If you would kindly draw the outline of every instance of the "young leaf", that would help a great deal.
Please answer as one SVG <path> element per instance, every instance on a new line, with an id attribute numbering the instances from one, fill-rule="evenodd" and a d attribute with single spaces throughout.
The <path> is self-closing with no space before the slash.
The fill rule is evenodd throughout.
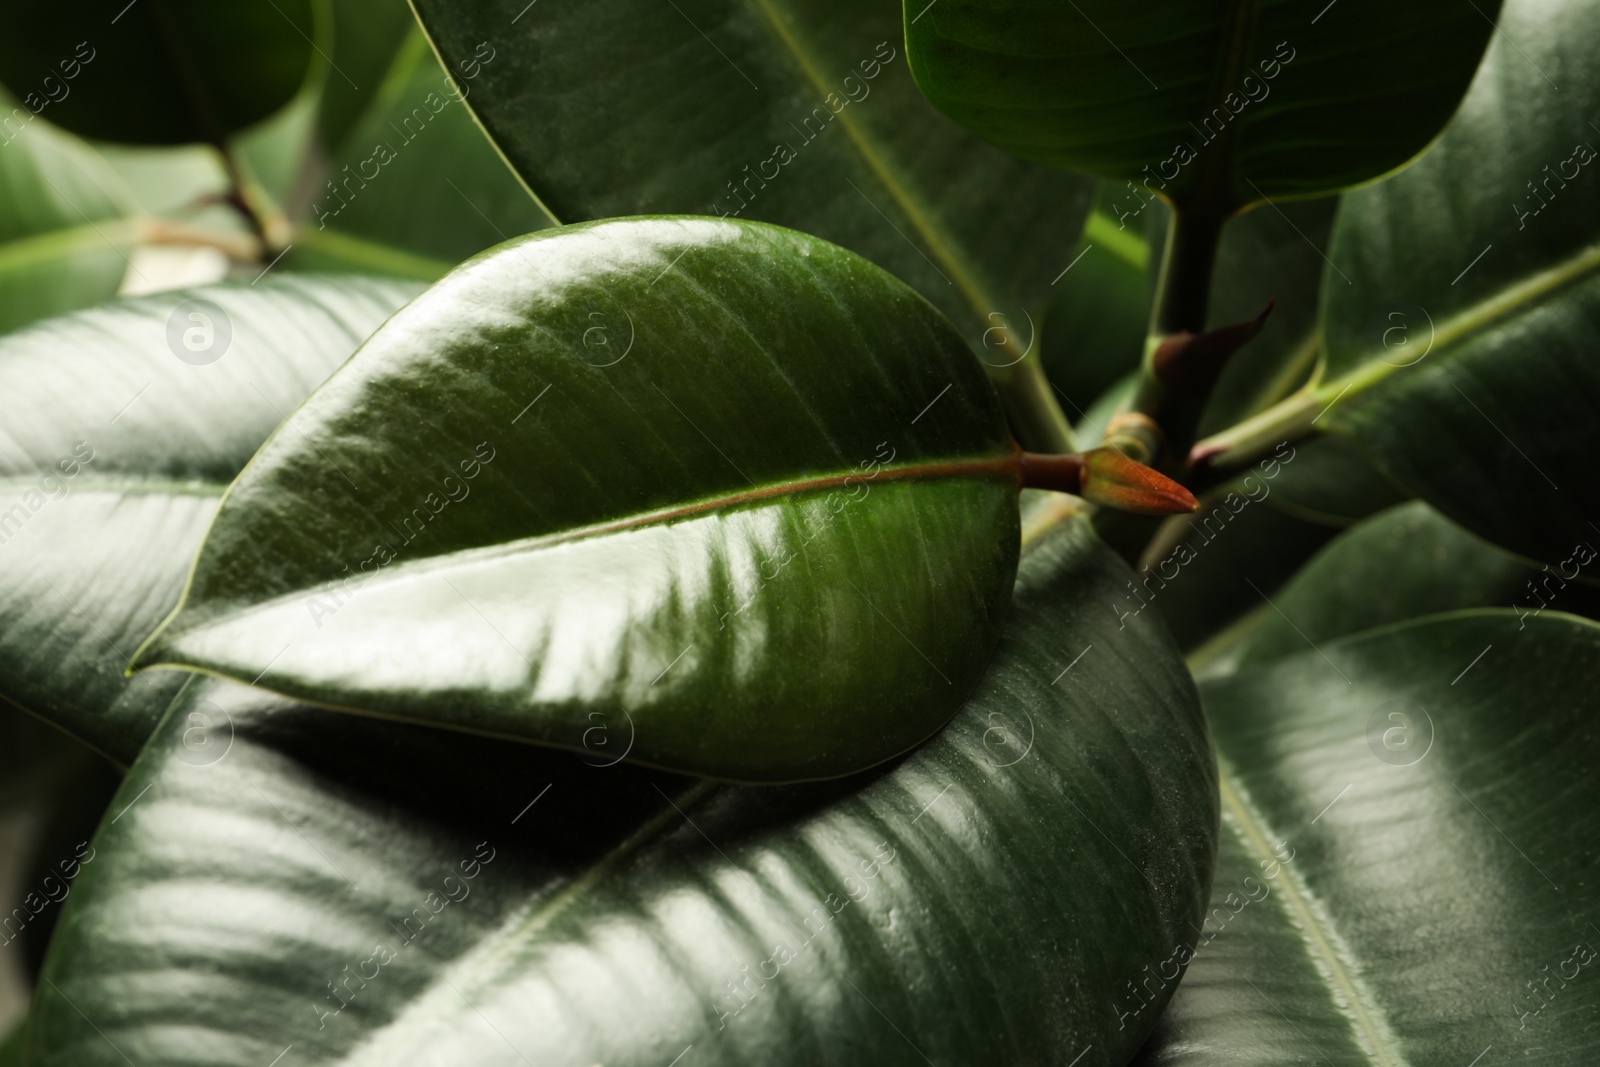
<path id="1" fill-rule="evenodd" d="M 631 759 L 735 779 L 794 779 L 849 773 L 888 758 L 924 739 L 960 707 L 996 642 L 1017 558 L 1019 457 L 980 365 L 946 319 L 889 274 L 834 245 L 764 224 L 684 218 L 627 220 L 565 228 L 511 242 L 462 266 L 389 322 L 272 438 L 230 490 L 197 560 L 181 609 L 137 657 L 141 665 L 180 664 L 258 683 L 318 703 L 580 749 L 593 714 L 630 717 L 638 732 Z"/>
<path id="2" fill-rule="evenodd" d="M 818 1064 L 1125 1063 L 1171 993 L 1149 986 L 1142 1012 L 1120 1019 L 1112 992 L 1143 981 L 1142 963 L 1194 940 L 1216 837 L 1215 772 L 1194 691 L 1168 635 L 1148 617 L 1122 626 L 1102 609 L 1129 574 L 1080 519 L 1031 543 L 1019 571 L 1013 622 L 967 707 L 931 741 L 894 766 L 842 782 L 775 788 L 710 785 L 613 763 L 630 736 L 622 717 L 600 719 L 585 757 L 289 705 L 257 690 L 197 678 L 131 772 L 63 913 L 33 1016 L 33 1067 L 103 1067 L 180 1062 L 203 1048 L 207 1062 L 266 1065 L 275 1056 L 321 1067 L 437 1063 L 524 1067 L 529 1063 L 661 1067 L 694 1063 L 808 1067 Z M 218 740 L 219 759 L 199 766 L 183 735 L 195 728 Z"/>
<path id="3" fill-rule="evenodd" d="M 919 85 L 935 105 L 959 123 L 1021 158 L 1128 182 L 1128 211 L 1134 213 L 1157 191 L 1182 207 L 1198 205 L 1218 217 L 1261 199 L 1318 195 L 1359 184 L 1401 165 L 1424 148 L 1452 114 L 1482 55 L 1499 4 L 1428 0 L 1397 6 L 1382 0 L 1342 0 L 1319 13 L 1305 3 L 1179 0 L 1150 7 L 1095 0 L 1064 4 L 1022 0 L 904 0 L 908 60 Z"/>
<path id="4" fill-rule="evenodd" d="M 184 0 L 96 0 L 84 3 L 26 4 L 9 12 L 7 31 L 0 39 L 0 79 L 30 110 L 79 135 L 102 140 L 141 144 L 221 143 L 225 138 L 271 115 L 294 96 L 309 70 L 316 33 L 312 0 L 233 0 L 226 5 Z"/>
<path id="5" fill-rule="evenodd" d="M 1600 626 L 1552 611 L 1526 624 L 1504 610 L 1443 614 L 1331 642 L 1201 687 L 1222 773 L 1223 843 L 1211 909 L 1188 971 L 1153 1040 L 1135 1062 L 1144 1067 L 1305 1064 L 1430 1066 L 1517 1061 L 1572 1067 L 1593 1063 L 1598 1050 L 1584 984 L 1592 979 L 1600 937 L 1584 918 L 1596 905 L 1594 835 L 1600 783 L 1590 770 L 1600 756 L 1592 667 L 1600 653 Z"/>
<path id="6" fill-rule="evenodd" d="M 122 677 L 127 658 L 178 600 L 186 571 L 225 487 L 282 419 L 386 317 L 416 291 L 414 285 L 357 279 L 267 277 L 250 286 L 218 286 L 125 300 L 39 323 L 0 339 L 0 408 L 7 426 L 0 449 L 0 696 L 55 724 L 124 765 L 132 761 L 183 680 L 172 676 Z"/>

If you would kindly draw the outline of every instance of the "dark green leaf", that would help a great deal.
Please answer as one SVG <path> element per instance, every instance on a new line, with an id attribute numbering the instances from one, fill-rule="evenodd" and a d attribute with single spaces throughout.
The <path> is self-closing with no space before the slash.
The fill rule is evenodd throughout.
<path id="1" fill-rule="evenodd" d="M 1037 540 L 1020 572 L 1014 622 L 970 704 L 944 731 L 896 766 L 841 782 L 774 788 L 716 786 L 618 765 L 598 747 L 587 763 L 561 753 L 287 705 L 254 689 L 198 680 L 142 756 L 114 807 L 133 806 L 103 829 L 59 928 L 35 1015 L 35 1067 L 194 1062 L 260 1067 L 292 1045 L 284 1063 L 537 1065 L 812 1064 L 1124 1063 L 1154 1021 L 1164 996 L 1123 1020 L 1107 992 L 1142 977 L 1140 964 L 1194 938 L 1215 839 L 1215 776 L 1192 688 L 1169 637 L 1147 618 L 1122 628 L 1089 607 L 1113 594 L 1129 572 L 1078 522 Z M 232 739 L 208 766 L 184 741 Z M 611 748 L 627 741 L 623 722 L 608 718 Z"/>
<path id="2" fill-rule="evenodd" d="M 1222 766 L 1223 842 L 1212 904 L 1195 957 L 1140 1065 L 1146 1067 L 1322 1064 L 1328 1067 L 1444 1067 L 1521 1062 L 1564 1067 L 1592 1064 L 1599 1054 L 1591 999 L 1600 933 L 1593 925 L 1600 867 L 1593 844 L 1600 780 L 1592 772 L 1600 751 L 1592 670 L 1600 651 L 1600 626 L 1550 612 L 1520 626 L 1513 612 L 1495 611 L 1441 615 L 1335 642 L 1202 687 Z"/>
<path id="3" fill-rule="evenodd" d="M 1600 71 L 1590 60 L 1600 42 L 1600 8 L 1575 0 L 1546 4 L 1515 0 L 1458 117 L 1432 151 L 1415 167 L 1390 181 L 1345 196 L 1330 255 L 1340 271 L 1327 279 L 1326 366 L 1318 382 L 1273 414 L 1273 420 L 1349 432 L 1400 482 L 1462 525 L 1519 553 L 1556 565 L 1571 558 L 1575 544 L 1597 541 L 1594 458 L 1600 451 L 1600 361 L 1593 356 L 1600 343 L 1600 247 L 1593 242 L 1600 215 L 1600 138 L 1592 104 L 1600 95 Z M 1222 448 L 1251 434 L 1249 424 L 1201 445 Z"/>
<path id="4" fill-rule="evenodd" d="M 267 117 L 293 98 L 309 70 L 315 33 L 312 0 L 232 0 L 225 4 L 196 0 L 90 0 L 80 3 L 21 4 L 8 13 L 7 33 L 0 37 L 0 79 L 29 109 L 80 135 L 103 140 L 146 144 L 221 143 L 230 135 Z"/>
<path id="5" fill-rule="evenodd" d="M 1352 528 L 1324 547 L 1269 604 L 1263 603 L 1208 673 L 1271 662 L 1331 640 L 1431 614 L 1491 607 L 1510 609 L 1521 619 L 1533 618 L 1547 609 L 1592 615 L 1600 601 L 1600 591 L 1531 567 L 1455 525 L 1420 500 L 1389 509 Z"/>
<path id="6" fill-rule="evenodd" d="M 1338 526 L 1345 526 L 1412 498 L 1412 494 L 1383 472 L 1355 442 L 1343 434 L 1329 433 L 1296 444 L 1297 461 L 1275 485 L 1274 505 L 1307 520 Z"/>
<path id="7" fill-rule="evenodd" d="M 162 673 L 124 679 L 128 657 L 178 599 L 187 567 L 224 489 L 280 420 L 414 290 L 413 286 L 362 280 L 268 278 L 253 286 L 224 286 L 132 299 L 37 324 L 0 340 L 0 403 L 7 429 L 0 451 L 0 695 L 44 717 L 125 765 L 132 760 L 183 680 Z M 206 325 L 189 314 L 211 317 L 211 352 L 204 351 Z"/>
<path id="8" fill-rule="evenodd" d="M 1267 198 L 1315 196 L 1356 185 L 1400 166 L 1426 146 L 1453 113 L 1483 53 L 1499 3 L 1426 0 L 1397 6 L 1384 0 L 1345 0 L 1319 13 L 1311 5 L 1280 0 L 1184 0 L 1154 8 L 1104 0 L 1062 4 L 1022 0 L 904 0 L 908 58 L 918 83 L 936 106 L 966 127 L 1021 158 L 1145 185 L 1183 206 L 1201 203 L 1220 213 Z"/>
<path id="9" fill-rule="evenodd" d="M 1591 124 L 1600 90 L 1600 71 L 1589 61 L 1600 42 L 1600 10 L 1586 3 L 1516 4 L 1506 11 L 1506 40 L 1498 41 L 1462 113 L 1423 170 L 1353 197 L 1337 239 L 1335 259 L 1363 284 L 1344 295 L 1331 288 L 1327 387 L 1342 381 L 1356 386 L 1326 421 L 1355 433 L 1400 480 L 1457 521 L 1507 547 L 1553 564 L 1569 556 L 1576 542 L 1597 540 L 1594 461 L 1600 446 L 1600 361 L 1594 357 L 1600 342 L 1600 251 L 1592 241 L 1600 216 L 1600 135 Z M 1429 358 L 1415 364 L 1376 343 L 1397 320 L 1434 342 Z M 1546 79 L 1561 78 L 1559 93 Z M 1370 402 L 1353 403 L 1368 389 Z"/>
<path id="10" fill-rule="evenodd" d="M 458 78 L 476 69 L 469 103 L 509 162 L 562 222 L 663 211 L 736 216 L 792 226 L 854 250 L 897 274 L 954 319 L 999 372 L 1030 347 L 1052 280 L 1066 267 L 1092 193 L 1091 183 L 1012 160 L 943 120 L 921 96 L 906 69 L 898 4 L 892 0 L 696 0 L 644 5 L 627 0 L 593 0 L 580 6 L 510 0 L 417 0 L 416 10 L 442 56 Z"/>
<path id="11" fill-rule="evenodd" d="M 395 317 L 274 436 L 231 489 L 199 557 L 181 609 L 138 659 L 214 670 L 319 703 L 580 749 L 593 714 L 630 715 L 639 732 L 632 759 L 739 780 L 818 777 L 860 770 L 920 742 L 957 710 L 994 648 L 1017 560 L 1019 457 L 980 366 L 949 323 L 903 284 L 859 257 L 814 238 L 762 224 L 680 217 L 587 224 L 524 238 L 467 263 Z"/>

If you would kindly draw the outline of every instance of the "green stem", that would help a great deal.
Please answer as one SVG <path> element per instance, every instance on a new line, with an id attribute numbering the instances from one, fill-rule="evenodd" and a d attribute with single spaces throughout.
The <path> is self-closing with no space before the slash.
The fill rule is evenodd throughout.
<path id="1" fill-rule="evenodd" d="M 1030 354 L 1015 364 L 990 377 L 1000 395 L 1013 429 L 1020 443 L 1030 451 L 1044 453 L 1071 453 L 1077 451 L 1070 423 L 1057 402 L 1040 361 L 1036 355 Z"/>

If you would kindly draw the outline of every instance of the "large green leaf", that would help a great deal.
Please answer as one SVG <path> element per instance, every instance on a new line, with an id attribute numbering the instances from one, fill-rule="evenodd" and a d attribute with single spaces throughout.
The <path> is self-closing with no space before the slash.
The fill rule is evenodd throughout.
<path id="1" fill-rule="evenodd" d="M 1052 280 L 1067 266 L 1093 192 L 1091 183 L 1009 158 L 944 120 L 920 95 L 906 66 L 896 0 L 683 0 L 660 4 L 594 0 L 581 6 L 508 0 L 416 0 L 415 9 L 449 68 L 480 61 L 469 104 L 513 167 L 562 222 L 663 211 L 734 216 L 789 225 L 854 250 L 898 275 L 952 317 L 998 375 L 1032 349 Z"/>
<path id="2" fill-rule="evenodd" d="M 103 140 L 145 144 L 221 143 L 230 135 L 272 114 L 295 95 L 311 66 L 315 32 L 312 0 L 232 0 L 224 5 L 203 0 L 94 0 L 82 3 L 24 4 L 7 13 L 7 31 L 0 39 L 0 80 L 31 110 L 80 135 Z"/>
<path id="3" fill-rule="evenodd" d="M 308 219 L 298 228 L 290 261 L 294 267 L 353 269 L 434 280 L 464 259 L 506 239 L 550 225 L 550 219 L 484 137 L 461 99 L 463 91 L 470 100 L 476 80 L 466 76 L 478 66 L 457 72 L 457 89 L 433 56 L 422 33 L 413 26 L 364 114 L 332 156 L 326 181 L 312 195 Z"/>
<path id="4" fill-rule="evenodd" d="M 596 715 L 630 715 L 638 730 L 633 759 L 742 781 L 815 777 L 856 771 L 908 749 L 950 718 L 976 680 L 996 641 L 1017 558 L 1019 457 L 980 366 L 949 323 L 907 287 L 861 258 L 808 236 L 758 223 L 670 217 L 585 224 L 514 241 L 466 264 L 398 314 L 271 439 L 229 492 L 197 562 L 181 608 L 139 656 L 142 665 L 186 665 L 261 684 L 318 703 L 578 748 Z"/>
<path id="5" fill-rule="evenodd" d="M 113 296 L 129 269 L 128 255 L 135 242 L 130 216 L 136 213 L 133 197 L 114 172 L 91 148 L 45 121 L 32 120 L 27 110 L 18 108 L 0 136 L 0 270 L 0 334 L 35 320 L 94 304 Z M 11 106 L 15 101 L 0 93 L 0 105 Z"/>
<path id="6" fill-rule="evenodd" d="M 220 286 L 127 300 L 36 324 L 0 340 L 0 414 L 7 430 L 0 442 L 0 695 L 65 729 L 125 765 L 132 760 L 183 680 L 170 675 L 122 676 L 130 655 L 178 599 L 186 569 L 227 485 L 274 427 L 416 288 L 377 281 L 269 277 L 252 286 Z M 211 352 L 203 350 L 206 324 L 192 314 L 211 319 Z"/>
<path id="7" fill-rule="evenodd" d="M 1167 633 L 1147 617 L 1123 628 L 1092 607 L 1115 594 L 1128 571 L 1079 522 L 1038 538 L 1020 569 L 1014 622 L 970 704 L 942 733 L 895 766 L 842 782 L 775 788 L 716 786 L 611 763 L 628 738 L 625 722 L 608 718 L 588 758 L 288 705 L 254 689 L 196 680 L 134 767 L 59 927 L 33 1020 L 33 1065 L 262 1064 L 503 1065 L 824 1064 L 1027 1063 L 1106 1067 L 1123 1064 L 1156 1018 L 1164 993 L 1136 1019 L 1120 1021 L 1106 992 L 1140 976 L 1142 962 L 1194 938 L 1216 836 L 1215 772 L 1191 685 Z M 206 766 L 183 741 L 188 730 L 216 745 Z"/>
<path id="8" fill-rule="evenodd" d="M 1108 0 L 1061 4 L 1044 0 L 904 0 L 908 55 L 917 82 L 936 106 L 965 126 L 1019 157 L 1109 178 L 1138 181 L 1182 206 L 1199 205 L 1218 215 L 1266 198 L 1319 195 L 1370 180 L 1403 164 L 1434 138 L 1456 107 L 1488 40 L 1499 3 L 1426 0 L 1397 6 L 1384 0 L 1339 0 L 1325 7 L 1288 0 L 1177 0 L 1154 8 Z"/>
<path id="9" fill-rule="evenodd" d="M 1525 622 L 1504 610 L 1441 615 L 1344 639 L 1202 686 L 1222 768 L 1223 840 L 1211 911 L 1187 974 L 1140 1064 L 1192 1067 L 1298 1063 L 1343 1067 L 1445 1067 L 1520 1062 L 1576 1067 L 1596 1062 L 1597 1044 L 1591 1003 L 1600 866 L 1594 844 L 1600 782 L 1591 771 L 1600 753 L 1592 670 L 1600 651 L 1600 626 L 1551 612 Z"/>
<path id="10" fill-rule="evenodd" d="M 1265 419 L 1267 427 L 1244 426 L 1200 446 L 1214 449 L 1260 433 L 1275 436 L 1285 423 L 1351 433 L 1404 485 L 1467 528 L 1524 555 L 1557 565 L 1570 557 L 1576 543 L 1595 539 L 1593 456 L 1600 450 L 1600 428 L 1592 414 L 1600 404 L 1600 277 L 1600 244 L 1600 157 L 1592 103 L 1600 97 L 1600 72 L 1590 60 L 1600 42 L 1600 10 L 1590 3 L 1515 0 L 1506 6 L 1501 29 L 1457 118 L 1429 155 L 1402 176 L 1344 198 L 1330 256 L 1351 286 L 1332 273 L 1326 281 L 1326 367 L 1317 384 Z"/>

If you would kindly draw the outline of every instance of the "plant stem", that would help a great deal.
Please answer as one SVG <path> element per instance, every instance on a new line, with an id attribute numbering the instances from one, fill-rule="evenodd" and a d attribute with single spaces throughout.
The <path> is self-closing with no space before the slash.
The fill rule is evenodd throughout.
<path id="1" fill-rule="evenodd" d="M 1003 368 L 989 368 L 991 381 L 999 394 L 1015 435 L 1022 446 L 1031 451 L 1043 453 L 1071 453 L 1076 451 L 1071 425 L 1056 401 L 1040 361 L 1036 355 L 1029 354 L 1010 366 Z"/>
<path id="2" fill-rule="evenodd" d="M 1163 255 L 1163 263 L 1138 386 L 1131 409 L 1148 417 L 1159 427 L 1164 438 L 1149 462 L 1172 473 L 1181 469 L 1208 396 L 1183 395 L 1165 386 L 1155 375 L 1152 358 L 1160 343 L 1170 335 L 1183 332 L 1199 334 L 1205 330 L 1210 290 L 1216 255 L 1227 213 L 1202 205 L 1175 208 Z"/>
<path id="3" fill-rule="evenodd" d="M 1167 236 L 1150 333 L 1156 340 L 1180 331 L 1201 332 L 1205 329 L 1212 276 L 1223 226 L 1228 216 L 1226 212 L 1213 209 L 1205 204 L 1192 207 L 1175 208 Z"/>
<path id="4" fill-rule="evenodd" d="M 269 260 L 276 252 L 264 215 L 253 191 L 253 185 L 246 178 L 238 160 L 228 144 L 219 141 L 213 144 L 221 159 L 230 185 L 222 198 L 242 216 L 259 242 L 259 255 L 262 262 Z"/>

